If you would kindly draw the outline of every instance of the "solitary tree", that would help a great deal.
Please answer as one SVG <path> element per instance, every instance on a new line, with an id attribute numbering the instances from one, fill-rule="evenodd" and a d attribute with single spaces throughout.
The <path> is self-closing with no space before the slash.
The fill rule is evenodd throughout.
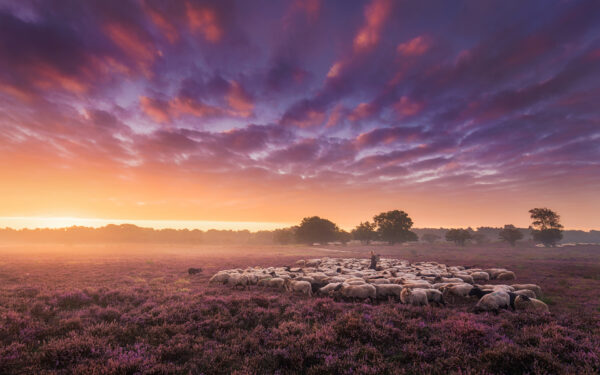
<path id="1" fill-rule="evenodd" d="M 435 242 L 440 239 L 440 236 L 437 235 L 432 233 L 426 233 L 421 236 L 421 240 L 430 244 L 434 243 Z"/>
<path id="2" fill-rule="evenodd" d="M 418 236 L 414 232 L 410 231 L 413 223 L 409 216 L 404 211 L 394 210 L 382 213 L 381 213 L 373 218 L 374 222 L 377 227 L 377 232 L 380 238 L 384 241 L 386 241 L 391 244 L 418 240 Z"/>
<path id="3" fill-rule="evenodd" d="M 461 246 L 465 246 L 466 241 L 472 239 L 471 233 L 467 230 L 463 229 L 449 229 L 445 236 L 446 240 L 446 241 L 453 242 L 457 245 Z"/>
<path id="4" fill-rule="evenodd" d="M 513 248 L 515 246 L 517 241 L 521 240 L 524 237 L 522 232 L 513 225 L 507 224 L 509 225 L 505 225 L 503 229 L 499 232 L 499 239 L 510 244 Z"/>
<path id="5" fill-rule="evenodd" d="M 352 230 L 352 235 L 353 239 L 360 241 L 364 244 L 368 244 L 372 241 L 376 239 L 377 235 L 375 231 L 376 223 L 365 222 L 361 222 L 356 228 Z"/>
<path id="6" fill-rule="evenodd" d="M 301 243 L 312 244 L 316 242 L 321 243 L 325 243 L 335 241 L 338 237 L 338 229 L 337 225 L 327 219 L 323 219 L 317 216 L 304 218 L 296 230 L 296 239 Z"/>
<path id="7" fill-rule="evenodd" d="M 530 229 L 531 229 L 534 240 L 542 243 L 546 246 L 550 246 L 552 247 L 563 238 L 562 231 L 563 226 L 560 223 L 560 216 L 552 210 L 545 208 L 536 208 L 529 210 L 530 216 L 533 221 Z"/>

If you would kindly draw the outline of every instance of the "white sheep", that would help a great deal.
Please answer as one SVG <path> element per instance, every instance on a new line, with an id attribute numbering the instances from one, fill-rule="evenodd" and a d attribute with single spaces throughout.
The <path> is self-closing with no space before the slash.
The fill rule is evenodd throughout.
<path id="1" fill-rule="evenodd" d="M 490 274 L 486 273 L 488 272 L 484 272 L 480 271 L 482 272 L 472 272 L 471 275 L 474 281 L 488 281 L 490 278 Z"/>
<path id="2" fill-rule="evenodd" d="M 226 283 L 229 278 L 229 274 L 227 272 L 221 271 L 213 275 L 209 280 L 209 284 L 218 283 L 222 283 L 220 284 Z"/>
<path id="3" fill-rule="evenodd" d="M 496 278 L 499 280 L 515 280 L 516 278 L 516 276 L 514 272 L 510 271 L 504 271 L 506 272 L 501 272 Z"/>
<path id="4" fill-rule="evenodd" d="M 365 283 L 361 285 L 351 285 L 344 283 L 340 291 L 342 296 L 349 298 L 368 299 L 366 298 L 376 299 L 376 289 L 373 285 Z"/>
<path id="5" fill-rule="evenodd" d="M 230 285 L 234 288 L 241 286 L 242 288 L 246 288 L 246 287 L 249 283 L 248 275 L 235 273 L 234 274 L 230 274 L 228 279 L 226 283 Z"/>
<path id="6" fill-rule="evenodd" d="M 299 292 L 303 294 L 305 294 L 309 296 L 312 296 L 312 290 L 311 283 L 307 281 L 300 281 L 288 279 L 287 278 L 284 282 L 285 289 L 290 292 Z"/>
<path id="7" fill-rule="evenodd" d="M 443 305 L 445 306 L 446 304 L 444 300 L 442 292 L 436 289 L 414 289 L 417 290 L 422 290 L 426 293 L 428 301 L 429 302 L 433 302 L 437 305 Z"/>
<path id="8" fill-rule="evenodd" d="M 426 292 L 422 289 L 417 288 L 413 289 L 409 288 L 404 288 L 401 292 L 400 298 L 402 303 L 407 304 L 411 304 L 415 306 L 428 306 L 428 300 Z"/>
<path id="9" fill-rule="evenodd" d="M 285 281 L 283 278 L 282 278 L 276 277 L 278 278 L 273 278 L 268 280 L 267 285 L 269 287 L 277 289 L 283 289 Z"/>
<path id="10" fill-rule="evenodd" d="M 400 298 L 400 295 L 403 288 L 401 285 L 393 284 L 374 284 L 374 285 L 376 289 L 376 294 L 377 298 L 381 298 L 394 297 Z"/>
<path id="11" fill-rule="evenodd" d="M 535 292 L 531 290 L 527 289 L 521 289 L 523 290 L 518 290 L 514 292 L 515 294 L 529 297 L 530 298 L 535 298 L 537 297 Z"/>
<path id="12" fill-rule="evenodd" d="M 519 310 L 532 311 L 540 313 L 549 313 L 549 308 L 544 302 L 534 298 L 530 298 L 524 295 L 518 295 L 514 301 L 515 309 Z"/>
<path id="13" fill-rule="evenodd" d="M 525 289 L 535 292 L 536 296 L 538 297 L 542 295 L 542 292 L 541 287 L 535 284 L 513 284 L 512 287 L 517 291 Z"/>
<path id="14" fill-rule="evenodd" d="M 484 295 L 478 302 L 475 308 L 478 311 L 489 311 L 498 312 L 500 308 L 508 308 L 510 305 L 510 297 L 508 293 L 500 291 Z"/>
<path id="15" fill-rule="evenodd" d="M 343 284 L 340 282 L 333 282 L 335 283 L 330 283 L 322 287 L 318 290 L 318 293 L 322 295 L 329 295 L 333 294 L 334 290 L 335 292 L 339 286 Z"/>

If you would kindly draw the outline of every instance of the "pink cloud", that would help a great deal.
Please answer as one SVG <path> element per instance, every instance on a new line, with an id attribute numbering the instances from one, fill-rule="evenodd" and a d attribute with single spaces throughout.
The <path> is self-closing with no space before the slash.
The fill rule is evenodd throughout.
<path id="1" fill-rule="evenodd" d="M 207 41 L 214 43 L 219 41 L 222 37 L 223 31 L 219 24 L 216 12 L 211 8 L 195 6 L 188 2 L 186 5 L 186 12 L 189 26 L 192 31 L 201 33 Z"/>
<path id="2" fill-rule="evenodd" d="M 395 103 L 394 108 L 400 115 L 405 116 L 412 116 L 417 114 L 423 109 L 424 105 L 423 103 L 414 101 L 406 96 L 402 96 L 399 101 Z"/>
<path id="3" fill-rule="evenodd" d="M 402 43 L 397 46 L 397 52 L 404 56 L 418 56 L 422 55 L 430 49 L 431 45 L 431 41 L 429 37 L 423 35 L 414 38 L 409 41 Z"/>
<path id="4" fill-rule="evenodd" d="M 235 114 L 241 117 L 249 117 L 252 115 L 254 104 L 250 96 L 237 81 L 232 81 L 228 96 L 227 97 L 227 101 L 229 105 L 232 109 Z"/>
<path id="5" fill-rule="evenodd" d="M 373 0 L 367 7 L 365 11 L 365 24 L 358 32 L 354 39 L 354 51 L 361 51 L 369 49 L 379 42 L 380 34 L 382 28 L 390 12 L 392 5 L 391 0 Z"/>

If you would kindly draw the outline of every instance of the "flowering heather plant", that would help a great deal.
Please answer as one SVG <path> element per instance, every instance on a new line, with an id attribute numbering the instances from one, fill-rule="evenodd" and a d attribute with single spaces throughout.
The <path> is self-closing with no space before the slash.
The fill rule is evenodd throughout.
<path id="1" fill-rule="evenodd" d="M 594 374 L 600 373 L 600 332 L 597 305 L 587 297 L 599 285 L 597 280 L 585 277 L 587 269 L 575 267 L 571 274 L 563 266 L 553 269 L 551 263 L 537 265 L 538 272 L 560 274 L 570 285 L 564 289 L 553 278 L 544 283 L 545 296 L 557 301 L 548 314 L 503 311 L 499 314 L 474 314 L 470 304 L 459 304 L 444 308 L 407 306 L 395 302 L 349 303 L 321 297 L 307 297 L 253 287 L 243 290 L 207 285 L 207 276 L 189 276 L 186 271 L 190 262 L 210 263 L 214 269 L 258 263 L 256 259 L 243 257 L 224 260 L 157 255 L 152 263 L 134 257 L 73 264 L 60 260 L 32 265 L 18 259 L 0 258 L 0 374 L 290 374 L 295 373 L 318 374 Z M 525 280 L 537 281 L 532 271 L 523 268 L 518 275 Z M 292 261 L 274 257 L 263 260 L 263 264 Z M 126 282 L 131 275 L 144 278 L 146 282 Z M 188 291 L 181 291 L 181 279 L 186 279 Z"/>

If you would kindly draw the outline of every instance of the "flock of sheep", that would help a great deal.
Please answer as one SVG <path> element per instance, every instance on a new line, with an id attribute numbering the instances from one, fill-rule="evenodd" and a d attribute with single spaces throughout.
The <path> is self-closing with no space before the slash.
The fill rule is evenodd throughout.
<path id="1" fill-rule="evenodd" d="M 209 283 L 227 284 L 234 288 L 256 285 L 310 295 L 315 294 L 350 300 L 399 299 L 402 303 L 420 306 L 432 304 L 441 305 L 462 300 L 478 299 L 475 311 L 492 311 L 497 312 L 501 309 L 530 310 L 541 312 L 548 312 L 548 306 L 537 298 L 541 296 L 541 288 L 534 284 L 498 284 L 494 285 L 484 284 L 490 280 L 515 280 L 515 274 L 509 270 L 498 268 L 486 269 L 470 268 L 459 266 L 448 266 L 435 262 L 418 262 L 412 264 L 406 261 L 387 258 L 378 259 L 376 264 L 368 259 L 346 258 L 324 258 L 319 259 L 299 260 L 294 266 L 221 270 L 210 278 Z"/>

